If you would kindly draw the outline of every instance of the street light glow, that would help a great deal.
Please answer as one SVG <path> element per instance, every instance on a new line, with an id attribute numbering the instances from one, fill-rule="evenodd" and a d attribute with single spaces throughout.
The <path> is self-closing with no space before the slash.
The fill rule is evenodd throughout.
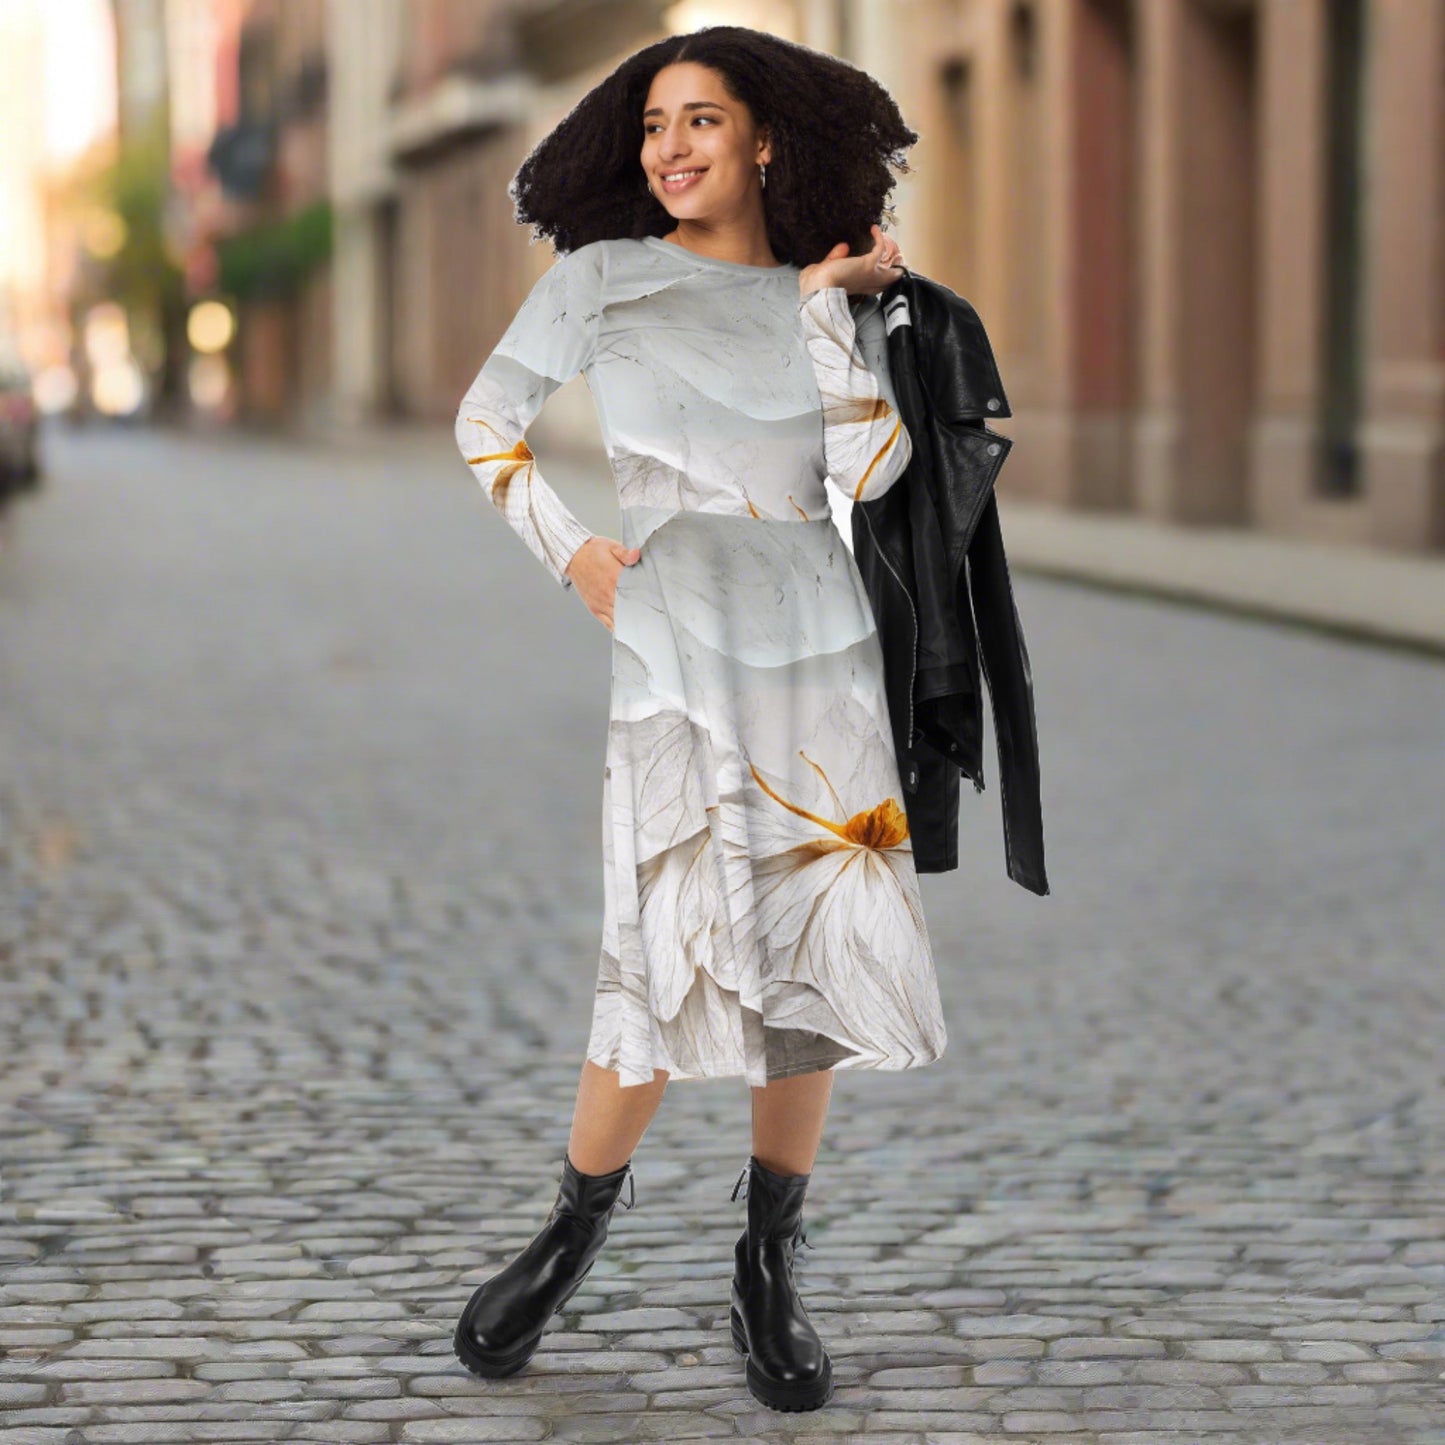
<path id="1" fill-rule="evenodd" d="M 205 355 L 222 351 L 230 344 L 235 332 L 235 318 L 229 306 L 219 300 L 205 300 L 193 306 L 188 317 L 187 334 L 192 349 Z"/>

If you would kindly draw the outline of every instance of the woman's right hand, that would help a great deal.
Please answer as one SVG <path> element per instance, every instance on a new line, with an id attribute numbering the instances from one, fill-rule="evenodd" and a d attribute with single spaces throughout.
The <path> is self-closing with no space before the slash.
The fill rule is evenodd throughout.
<path id="1" fill-rule="evenodd" d="M 613 612 L 616 588 L 622 567 L 636 564 L 641 556 L 640 548 L 628 548 L 611 538 L 595 535 L 582 544 L 569 563 L 566 573 L 589 610 L 612 632 L 614 625 Z"/>

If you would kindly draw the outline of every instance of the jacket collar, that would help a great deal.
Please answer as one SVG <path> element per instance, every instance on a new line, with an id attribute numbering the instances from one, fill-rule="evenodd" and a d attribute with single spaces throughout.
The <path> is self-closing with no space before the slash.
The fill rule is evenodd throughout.
<path id="1" fill-rule="evenodd" d="M 921 375 L 932 407 L 941 422 L 1008 417 L 1012 415 L 995 357 L 982 323 L 973 305 L 942 283 L 909 270 L 880 295 L 887 329 L 890 333 L 902 324 L 913 326 L 916 353 L 929 358 L 929 367 Z"/>

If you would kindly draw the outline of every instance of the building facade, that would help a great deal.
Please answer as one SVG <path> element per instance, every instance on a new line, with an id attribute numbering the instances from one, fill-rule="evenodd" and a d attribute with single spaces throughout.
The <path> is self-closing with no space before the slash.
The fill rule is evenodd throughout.
<path id="1" fill-rule="evenodd" d="M 1251 527 L 1274 533 L 1430 552 L 1445 547 L 1445 5 L 1430 0 L 923 0 L 899 6 L 892 88 L 922 135 L 905 209 L 910 260 L 974 301 L 994 338 L 1020 436 L 1004 487 L 1066 507 L 1128 511 L 1165 521 Z"/>
<path id="2" fill-rule="evenodd" d="M 327 174 L 337 218 L 329 369 L 332 405 L 345 419 L 399 415 L 444 421 L 551 253 L 515 224 L 508 183 L 529 151 L 590 87 L 633 50 L 672 31 L 722 19 L 764 27 L 853 60 L 888 85 L 920 139 L 893 200 L 909 264 L 971 299 L 993 338 L 1015 415 L 1002 426 L 1021 437 L 1001 488 L 1044 504 L 1413 550 L 1445 549 L 1445 5 L 1438 0 L 779 0 L 766 6 L 461 0 L 330 0 L 325 9 L 328 85 Z M 563 395 L 549 410 L 549 424 L 586 434 L 586 403 Z"/>

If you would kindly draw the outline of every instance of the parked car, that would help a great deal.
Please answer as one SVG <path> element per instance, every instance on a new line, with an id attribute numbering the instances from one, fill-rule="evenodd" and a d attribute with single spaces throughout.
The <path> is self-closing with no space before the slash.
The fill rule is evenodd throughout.
<path id="1" fill-rule="evenodd" d="M 31 375 L 17 347 L 5 338 L 0 338 L 0 495 L 36 485 L 40 477 L 38 412 L 36 406 Z"/>

